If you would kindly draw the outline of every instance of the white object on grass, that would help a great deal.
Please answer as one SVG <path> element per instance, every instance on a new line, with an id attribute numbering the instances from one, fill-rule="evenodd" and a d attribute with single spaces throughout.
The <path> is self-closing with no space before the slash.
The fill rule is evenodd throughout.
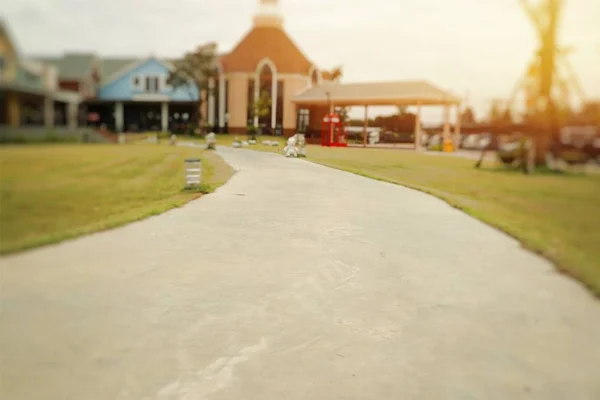
<path id="1" fill-rule="evenodd" d="M 210 149 L 215 149 L 216 147 L 216 137 L 215 133 L 212 132 L 206 135 L 206 140 L 207 148 Z"/>
<path id="2" fill-rule="evenodd" d="M 378 130 L 377 130 L 370 132 L 368 135 L 369 144 L 372 145 L 379 143 L 380 139 L 380 131 Z"/>
<path id="3" fill-rule="evenodd" d="M 186 187 L 189 188 L 201 184 L 202 176 L 202 170 L 201 161 L 200 157 L 195 159 L 185 159 L 186 171 Z"/>

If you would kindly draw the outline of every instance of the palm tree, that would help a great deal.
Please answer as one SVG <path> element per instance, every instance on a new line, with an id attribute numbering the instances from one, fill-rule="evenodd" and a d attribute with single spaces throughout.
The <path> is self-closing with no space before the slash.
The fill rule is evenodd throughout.
<path id="1" fill-rule="evenodd" d="M 209 80 L 214 77 L 216 69 L 216 61 L 217 47 L 216 43 L 209 43 L 204 45 L 199 46 L 195 51 L 185 54 L 181 60 L 174 62 L 174 68 L 171 72 L 167 82 L 174 87 L 172 88 L 184 87 L 189 89 L 193 87 L 197 88 L 198 96 L 195 108 L 192 115 L 192 119 L 198 126 L 202 126 L 203 118 L 200 111 L 203 100 L 202 95 L 208 96 L 209 88 Z"/>
<path id="2" fill-rule="evenodd" d="M 338 66 L 331 70 L 331 80 L 334 82 L 339 82 L 343 76 L 343 68 L 342 66 Z"/>

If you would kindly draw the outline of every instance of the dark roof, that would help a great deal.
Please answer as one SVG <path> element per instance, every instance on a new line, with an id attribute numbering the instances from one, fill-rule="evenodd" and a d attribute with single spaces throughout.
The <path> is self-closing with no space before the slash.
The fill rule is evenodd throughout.
<path id="1" fill-rule="evenodd" d="M 307 75 L 312 64 L 282 28 L 274 27 L 258 26 L 250 30 L 230 53 L 222 57 L 221 60 L 225 72 L 254 72 L 259 62 L 265 58 L 269 58 L 275 64 L 278 73 L 295 73 Z"/>
<path id="2" fill-rule="evenodd" d="M 53 65 L 57 68 L 58 72 L 60 78 L 66 80 L 79 80 L 87 78 L 90 75 L 95 62 L 97 62 L 97 56 L 93 53 L 65 53 L 64 55 L 59 57 L 45 56 L 33 57 L 34 60 Z"/>
<path id="3" fill-rule="evenodd" d="M 120 57 L 108 57 L 106 58 L 100 58 L 99 63 L 100 73 L 102 81 L 104 82 L 115 74 L 131 65 L 138 62 L 144 58 Z"/>
<path id="4" fill-rule="evenodd" d="M 88 77 L 92 71 L 93 66 L 96 65 L 102 81 L 105 82 L 117 73 L 148 58 L 146 57 L 100 57 L 92 53 L 67 53 L 61 56 L 34 56 L 33 59 L 40 62 L 53 65 L 57 68 L 60 78 L 66 80 L 80 80 Z M 162 59 L 160 60 L 172 62 L 172 60 Z"/>
<path id="5" fill-rule="evenodd" d="M 134 66 L 151 58 L 155 59 L 163 63 L 173 63 L 178 59 L 170 58 L 140 57 L 136 58 L 126 57 L 106 57 L 99 60 L 101 79 L 105 84 L 107 80 L 115 78 L 115 74 L 119 74 L 122 70 L 123 72 Z"/>
<path id="6" fill-rule="evenodd" d="M 89 77 L 93 67 L 97 65 L 99 74 L 103 83 L 107 83 L 107 80 L 115 78 L 115 75 L 122 71 L 126 71 L 128 67 L 132 67 L 141 62 L 148 59 L 148 57 L 102 57 L 92 53 L 67 53 L 61 56 L 33 56 L 32 59 L 39 62 L 52 65 L 57 68 L 60 79 L 67 80 L 80 80 Z M 157 60 L 167 63 L 173 63 L 178 60 L 175 58 L 156 58 Z"/>

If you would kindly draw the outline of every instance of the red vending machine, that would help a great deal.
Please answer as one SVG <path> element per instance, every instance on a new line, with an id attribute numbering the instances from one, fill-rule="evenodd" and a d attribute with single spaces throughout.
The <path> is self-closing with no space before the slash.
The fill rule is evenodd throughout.
<path id="1" fill-rule="evenodd" d="M 327 114 L 323 119 L 321 135 L 321 145 L 328 147 L 347 147 L 347 138 L 344 125 L 342 120 L 339 115 L 335 114 Z"/>

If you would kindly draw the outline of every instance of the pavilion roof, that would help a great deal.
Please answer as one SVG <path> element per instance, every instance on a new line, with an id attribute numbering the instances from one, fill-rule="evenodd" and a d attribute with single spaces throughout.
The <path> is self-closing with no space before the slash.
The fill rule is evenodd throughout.
<path id="1" fill-rule="evenodd" d="M 456 104 L 460 102 L 460 98 L 446 91 L 440 89 L 427 81 L 395 81 L 391 82 L 351 83 L 326 83 L 309 89 L 293 98 L 293 102 L 300 105 L 319 104 L 326 104 L 330 102 L 337 106 L 355 106 L 370 105 L 377 106 L 400 105 L 433 105 Z"/>

